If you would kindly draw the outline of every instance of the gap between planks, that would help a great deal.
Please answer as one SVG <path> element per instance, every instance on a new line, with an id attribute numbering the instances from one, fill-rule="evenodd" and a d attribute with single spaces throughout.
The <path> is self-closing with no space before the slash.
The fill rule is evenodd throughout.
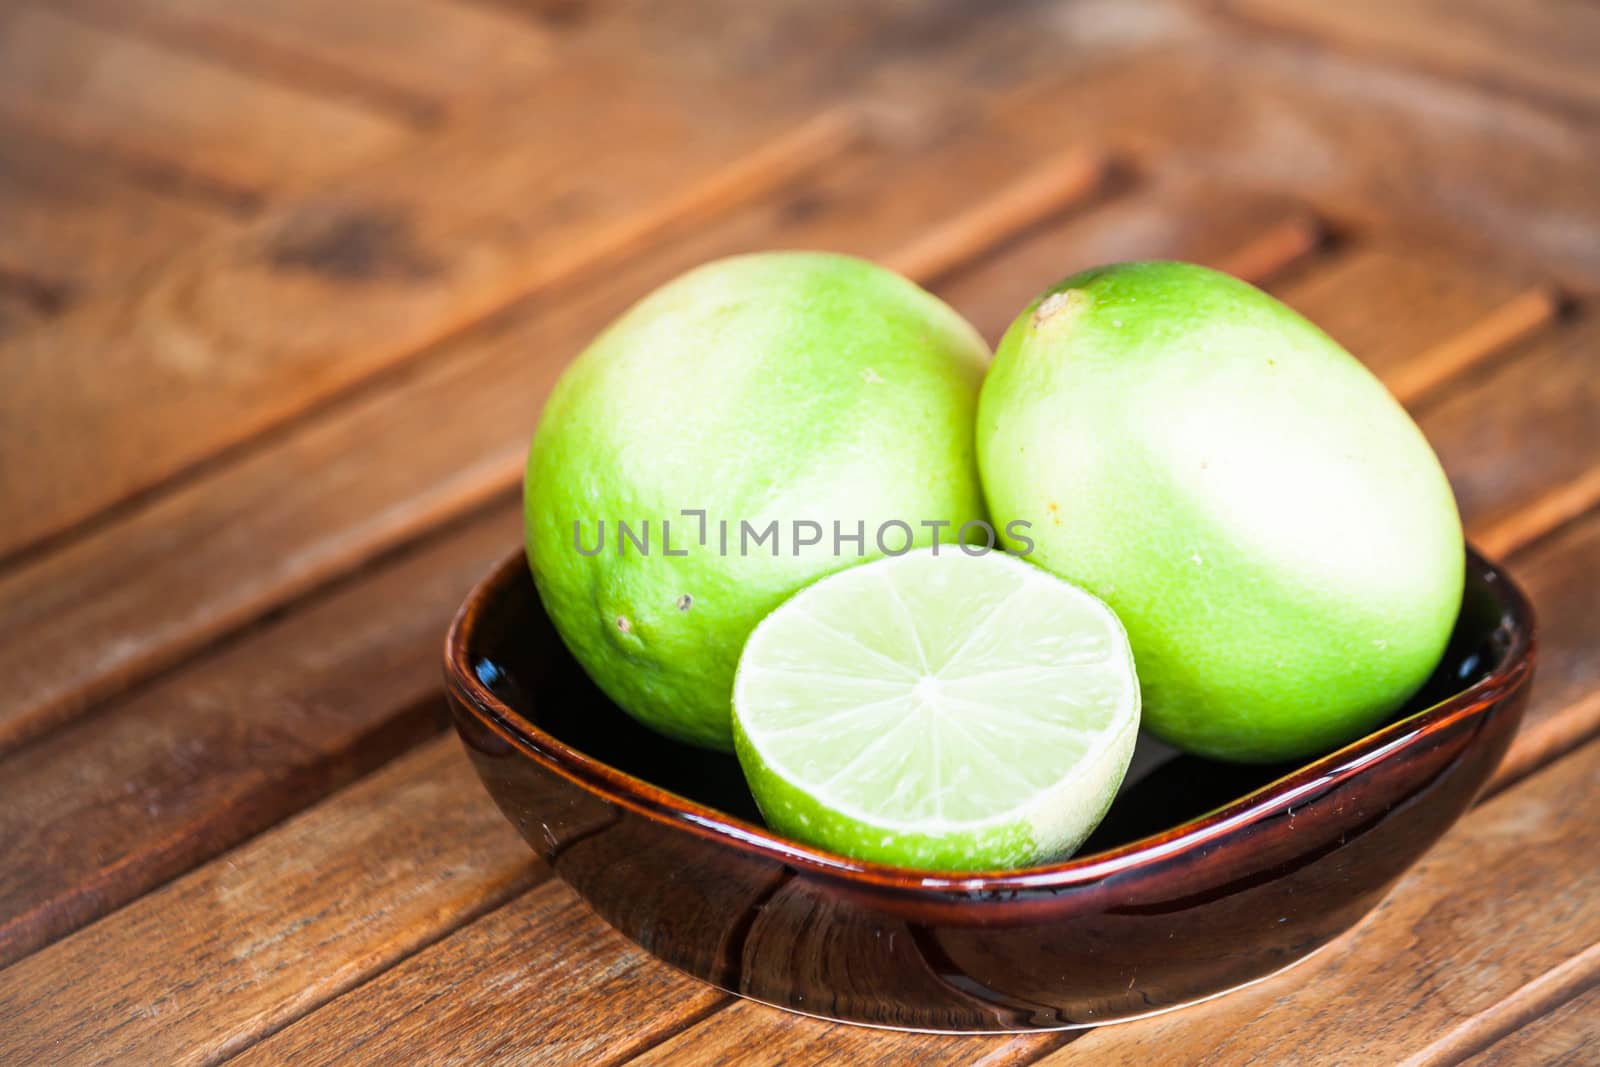
<path id="1" fill-rule="evenodd" d="M 1042 101 L 1055 104 L 1056 120 L 1064 133 L 1099 129 L 1113 148 L 1179 173 L 1295 190 L 1324 208 L 1375 230 L 1397 225 L 1447 235 L 1465 233 L 1505 254 L 1559 273 L 1563 281 L 1592 287 L 1600 276 L 1600 257 L 1588 235 L 1600 217 L 1589 174 L 1600 130 L 1531 103 L 1407 70 L 1377 67 L 1334 51 L 1214 31 L 1179 47 L 1154 47 L 1107 69 L 1091 70 L 1039 86 Z"/>
<path id="2" fill-rule="evenodd" d="M 1403 1061 L 1400 1067 L 1443 1067 L 1456 1064 L 1487 1048 L 1500 1039 L 1552 1012 L 1600 983 L 1600 942 L 1519 988 L 1491 1009 L 1464 1022 Z"/>
<path id="3" fill-rule="evenodd" d="M 1600 82 L 1584 50 L 1600 32 L 1600 13 L 1559 0 L 1526 0 L 1517 7 L 1517 18 L 1507 19 L 1495 0 L 1359 0 L 1331 5 L 1314 0 L 1224 0 L 1218 5 L 1229 18 L 1257 33 L 1307 41 L 1371 58 L 1386 66 L 1421 70 L 1492 92 L 1510 91 L 1585 120 L 1600 108 Z"/>
<path id="4" fill-rule="evenodd" d="M 1549 1067 L 1592 1067 L 1600 1053 L 1600 983 L 1561 1006 L 1513 1031 L 1464 1062 L 1470 1067 L 1528 1067 L 1531 1063 Z"/>
<path id="5" fill-rule="evenodd" d="M 0 835 L 21 867 L 0 871 L 0 966 L 14 961 L 249 839 L 437 735 L 444 726 L 436 660 L 440 637 L 464 594 L 515 540 L 522 519 L 517 501 L 507 494 L 426 532 L 415 541 L 370 559 L 310 594 L 99 710 L 112 721 L 89 720 L 0 759 L 0 772 L 26 794 L 0 818 Z M 36 881 L 25 874 L 35 864 L 47 872 Z M 117 835 L 107 831 L 120 823 L 138 828 Z M 399 621 L 385 622 L 386 608 L 401 612 Z"/>
<path id="6" fill-rule="evenodd" d="M 137 1062 L 216 1061 L 362 982 L 366 976 L 502 906 L 549 876 L 492 804 L 459 804 L 462 791 L 479 788 L 458 741 L 441 736 L 202 868 L 197 869 L 116 912 L 115 916 L 0 972 L 0 1059 L 12 1061 L 50 1036 L 63 1061 L 115 1058 Z M 83 984 L 78 976 L 105 967 L 108 955 L 131 961 L 157 943 L 166 945 L 117 980 Z M 341 895 L 328 887 L 343 883 L 360 884 L 365 891 Z M 57 1033 L 56 1022 L 74 1018 L 84 1025 Z M 120 1054 L 107 1050 L 107 1038 L 122 1043 Z M 316 960 L 309 974 L 297 965 Z"/>

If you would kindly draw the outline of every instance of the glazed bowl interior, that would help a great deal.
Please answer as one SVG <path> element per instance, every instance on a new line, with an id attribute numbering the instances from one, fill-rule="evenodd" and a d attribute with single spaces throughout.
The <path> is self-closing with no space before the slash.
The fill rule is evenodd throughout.
<path id="1" fill-rule="evenodd" d="M 514 746 L 611 803 L 781 858 L 785 862 L 839 875 L 966 888 L 1072 881 L 1111 861 L 1136 860 L 1141 850 L 1204 831 L 1207 825 L 1273 806 L 1304 784 L 1352 773 L 1415 733 L 1481 708 L 1523 676 L 1531 664 L 1531 610 L 1513 584 L 1494 566 L 1469 549 L 1464 604 L 1448 649 L 1424 687 L 1380 729 L 1332 754 L 1295 764 L 1245 765 L 1218 762 L 1183 754 L 1147 735 L 1141 735 L 1130 769 L 1109 814 L 1075 857 L 1064 862 L 1013 871 L 952 875 L 907 871 L 845 858 L 778 835 L 765 827 L 733 756 L 677 744 L 639 725 L 602 695 L 567 652 L 544 614 L 521 553 L 512 554 L 476 591 L 451 630 L 446 668 L 456 695 Z"/>

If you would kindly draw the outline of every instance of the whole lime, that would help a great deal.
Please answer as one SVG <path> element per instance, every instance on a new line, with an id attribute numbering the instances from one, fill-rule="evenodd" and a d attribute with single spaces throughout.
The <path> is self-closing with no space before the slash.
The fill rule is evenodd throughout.
<path id="1" fill-rule="evenodd" d="M 1117 612 L 1129 632 L 1143 692 L 1145 726 L 1180 747 L 1210 757 L 1263 762 L 1304 756 L 1353 740 L 1396 710 L 1425 680 L 1443 652 L 1460 606 L 1464 575 L 1463 535 L 1452 493 L 1434 453 L 1405 411 L 1361 364 L 1299 314 L 1244 282 L 1194 265 L 1134 262 L 1087 271 L 1058 284 L 1027 308 L 1006 333 L 982 392 L 977 442 L 984 487 L 996 525 L 1013 524 L 1007 546 L 1101 597 Z"/>
<path id="2" fill-rule="evenodd" d="M 973 441 L 974 411 L 989 351 L 971 326 L 936 298 L 891 271 L 843 255 L 785 252 L 734 257 L 703 266 L 660 288 L 619 318 L 566 370 L 550 396 L 531 445 L 525 491 L 527 549 L 534 578 L 547 613 L 572 653 L 606 694 L 636 718 L 670 737 L 731 751 L 730 695 L 741 647 L 758 622 L 796 590 L 829 572 L 914 545 L 953 543 L 962 524 L 984 519 Z"/>

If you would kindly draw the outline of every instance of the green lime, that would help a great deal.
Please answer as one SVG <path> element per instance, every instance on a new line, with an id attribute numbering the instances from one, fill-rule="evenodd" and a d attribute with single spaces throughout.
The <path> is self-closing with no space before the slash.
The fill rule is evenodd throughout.
<path id="1" fill-rule="evenodd" d="M 546 610 L 571 652 L 607 695 L 637 719 L 671 737 L 726 750 L 732 747 L 729 702 L 739 651 L 759 620 L 798 589 L 825 574 L 912 544 L 952 541 L 963 524 L 984 519 L 973 438 L 976 402 L 989 351 L 973 329 L 941 301 L 892 272 L 856 259 L 827 254 L 775 253 L 731 258 L 695 269 L 653 293 L 611 325 L 564 373 L 547 403 L 530 449 L 525 498 L 527 544 L 533 575 Z"/>
<path id="2" fill-rule="evenodd" d="M 1108 602 L 1126 626 L 1139 664 L 1146 728 L 1182 748 L 1213 757 L 1250 761 L 1286 760 L 1330 749 L 1362 735 L 1399 708 L 1437 665 L 1459 610 L 1464 572 L 1462 532 L 1451 489 L 1432 450 L 1408 415 L 1369 371 L 1302 316 L 1244 282 L 1190 264 L 1135 263 L 1090 270 L 1058 284 L 1023 312 L 1004 338 L 982 393 L 977 435 L 984 488 L 997 528 L 1029 523 L 1008 545 Z"/>
<path id="3" fill-rule="evenodd" d="M 736 751 L 763 816 L 780 833 L 850 856 L 925 870 L 1009 869 L 1063 857 L 1075 850 L 1103 817 L 1132 758 L 1141 700 L 1129 643 L 1116 615 L 1094 596 L 1002 552 L 975 556 L 949 545 L 867 564 L 826 577 L 785 602 L 754 630 L 740 660 L 733 698 Z"/>

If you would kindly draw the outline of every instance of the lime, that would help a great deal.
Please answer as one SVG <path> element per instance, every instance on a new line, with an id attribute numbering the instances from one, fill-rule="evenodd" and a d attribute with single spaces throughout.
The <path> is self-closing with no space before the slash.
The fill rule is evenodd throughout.
<path id="1" fill-rule="evenodd" d="M 1104 815 L 1130 762 L 1137 733 L 1140 697 L 1129 643 L 1118 619 L 1100 600 L 1036 567 L 1001 553 L 968 556 L 966 549 L 945 545 L 871 563 L 826 577 L 785 602 L 753 631 L 740 660 L 733 698 L 736 752 L 767 823 L 784 834 L 846 855 L 903 866 L 942 870 L 1003 869 L 1064 857 L 1078 847 Z"/>
<path id="2" fill-rule="evenodd" d="M 754 626 L 789 595 L 824 574 L 940 537 L 952 543 L 963 524 L 984 519 L 972 427 L 988 350 L 973 328 L 939 300 L 893 272 L 850 257 L 806 253 L 772 253 L 731 258 L 700 267 L 654 292 L 615 322 L 565 371 L 546 405 L 530 449 L 525 496 L 527 546 L 532 572 L 547 613 L 577 660 L 611 699 L 636 718 L 666 735 L 705 746 L 731 750 L 730 697 L 739 652 Z"/>
<path id="3" fill-rule="evenodd" d="M 1392 713 L 1425 681 L 1443 652 L 1460 606 L 1464 571 L 1462 530 L 1450 487 L 1433 452 L 1410 417 L 1368 370 L 1299 314 L 1240 280 L 1184 263 L 1134 263 L 1091 270 L 1060 283 L 1023 312 L 1004 337 L 982 393 L 977 439 L 985 491 L 997 529 L 1021 529 L 1006 544 L 1107 601 L 1125 624 L 1138 660 L 1147 729 L 1181 747 L 1210 757 L 1276 762 L 1327 750 L 1364 734 Z"/>

